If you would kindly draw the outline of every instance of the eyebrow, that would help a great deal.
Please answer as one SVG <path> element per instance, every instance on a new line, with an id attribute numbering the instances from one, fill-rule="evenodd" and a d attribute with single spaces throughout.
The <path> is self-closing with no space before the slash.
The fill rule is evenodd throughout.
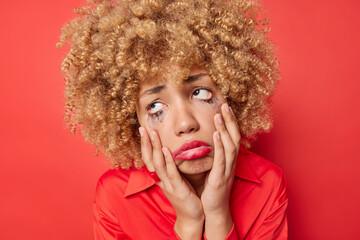
<path id="1" fill-rule="evenodd" d="M 147 90 L 143 92 L 140 96 L 146 95 L 150 95 L 155 94 L 160 92 L 167 87 L 165 86 L 167 85 L 160 85 L 153 88 Z M 186 79 L 183 82 L 187 84 L 196 81 L 202 77 L 208 74 L 204 73 L 200 73 L 195 75 L 190 76 Z"/>
<path id="2" fill-rule="evenodd" d="M 158 93 L 164 89 L 165 88 L 167 87 L 164 85 L 160 85 L 158 86 L 157 86 L 148 90 L 144 91 L 141 95 L 141 96 L 146 95 L 150 95 Z"/>
<path id="3" fill-rule="evenodd" d="M 200 73 L 195 75 L 189 76 L 186 80 L 185 78 L 184 83 L 190 83 L 195 81 L 208 74 L 204 73 Z"/>

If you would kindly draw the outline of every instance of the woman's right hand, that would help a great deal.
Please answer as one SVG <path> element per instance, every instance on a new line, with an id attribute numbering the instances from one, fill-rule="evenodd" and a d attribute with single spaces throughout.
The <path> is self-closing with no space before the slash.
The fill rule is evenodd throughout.
<path id="1" fill-rule="evenodd" d="M 151 131 L 150 136 L 144 127 L 140 127 L 139 129 L 141 137 L 141 146 L 142 158 L 149 172 L 155 171 L 160 179 L 158 183 L 167 198 L 174 208 L 177 216 L 174 228 L 178 236 L 182 239 L 201 239 L 203 231 L 204 218 L 204 212 L 200 198 L 197 196 L 195 191 L 189 182 L 181 176 L 173 159 L 170 151 L 167 147 L 162 147 L 161 141 L 156 131 Z"/>

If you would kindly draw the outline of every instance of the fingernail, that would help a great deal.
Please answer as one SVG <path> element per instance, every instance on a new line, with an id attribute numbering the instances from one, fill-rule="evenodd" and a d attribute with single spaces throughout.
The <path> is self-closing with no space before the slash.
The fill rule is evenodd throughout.
<path id="1" fill-rule="evenodd" d="M 222 124 L 223 122 L 222 116 L 220 114 L 218 115 L 217 116 L 218 123 Z"/>
<path id="2" fill-rule="evenodd" d="M 225 104 L 225 109 L 229 114 L 230 112 L 230 110 L 228 104 Z"/>
<path id="3" fill-rule="evenodd" d="M 216 132 L 216 137 L 219 141 L 220 140 L 220 136 L 219 132 Z"/>
<path id="4" fill-rule="evenodd" d="M 153 132 L 151 132 L 150 137 L 151 141 L 154 141 L 155 135 L 155 133 Z"/>
<path id="5" fill-rule="evenodd" d="M 234 115 L 234 113 L 231 107 L 229 107 L 231 114 Z"/>
<path id="6" fill-rule="evenodd" d="M 143 132 L 142 128 L 139 128 L 139 132 L 141 137 L 143 137 Z"/>
<path id="7" fill-rule="evenodd" d="M 166 150 L 165 148 L 164 148 L 162 148 L 162 151 L 165 157 L 166 157 L 166 153 L 167 155 Z"/>

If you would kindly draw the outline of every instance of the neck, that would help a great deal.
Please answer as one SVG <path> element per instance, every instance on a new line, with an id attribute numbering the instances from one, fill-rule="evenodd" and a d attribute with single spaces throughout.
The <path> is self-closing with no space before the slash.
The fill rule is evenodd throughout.
<path id="1" fill-rule="evenodd" d="M 182 174 L 186 179 L 192 186 L 199 197 L 200 197 L 204 189 L 205 180 L 208 173 L 209 172 L 202 172 L 204 173 L 192 174 Z"/>

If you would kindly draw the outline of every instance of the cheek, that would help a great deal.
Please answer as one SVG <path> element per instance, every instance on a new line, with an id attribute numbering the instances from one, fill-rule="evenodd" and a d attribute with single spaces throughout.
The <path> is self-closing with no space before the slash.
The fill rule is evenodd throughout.
<path id="1" fill-rule="evenodd" d="M 196 102 L 195 103 L 195 104 L 202 113 L 208 117 L 209 116 L 213 117 L 216 113 L 220 113 L 221 111 L 221 106 L 223 102 L 216 97 L 214 97 L 212 102 L 210 103 L 200 101 Z M 212 119 L 211 120 L 212 122 Z"/>
<path id="2" fill-rule="evenodd" d="M 214 116 L 216 113 L 220 113 L 221 111 L 221 106 L 223 102 L 221 101 L 216 97 L 214 97 L 213 102 L 214 103 L 210 104 L 212 107 L 214 111 Z"/>
<path id="3" fill-rule="evenodd" d="M 213 133 L 215 130 L 214 119 L 214 115 L 221 112 L 221 106 L 223 102 L 218 99 L 219 98 L 214 98 L 212 103 L 200 102 L 195 103 L 197 107 L 199 115 L 198 116 L 199 119 L 203 129 L 208 129 L 209 133 Z"/>

